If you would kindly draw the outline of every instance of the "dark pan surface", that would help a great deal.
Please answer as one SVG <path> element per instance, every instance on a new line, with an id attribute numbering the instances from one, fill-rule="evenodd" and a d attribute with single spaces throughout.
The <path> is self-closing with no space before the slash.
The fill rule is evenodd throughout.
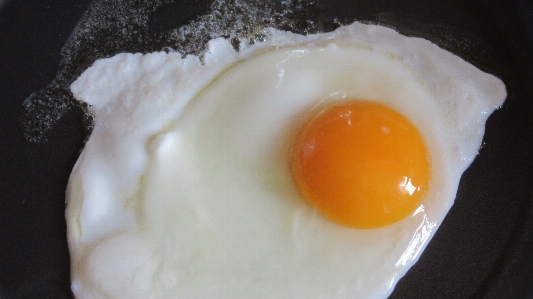
<path id="1" fill-rule="evenodd" d="M 507 85 L 509 96 L 503 108 L 490 117 L 480 154 L 462 178 L 455 204 L 418 262 L 398 284 L 391 298 L 533 298 L 533 28 L 533 3 L 527 0 L 505 1 L 488 0 L 470 1 L 447 1 L 323 0 L 319 1 L 299 1 L 317 7 L 322 17 L 377 22 L 397 28 L 404 34 L 422 36 L 461 56 L 477 66 L 502 78 Z M 60 52 L 75 25 L 89 4 L 88 0 L 14 0 L 0 3 L 0 299 L 25 298 L 72 298 L 69 279 L 69 261 L 64 218 L 64 193 L 70 172 L 82 146 L 85 132 L 82 122 L 82 111 L 78 108 L 71 108 L 50 133 L 46 143 L 32 143 L 24 140 L 21 125 L 22 103 L 31 93 L 47 86 L 56 76 L 61 57 Z M 170 5 L 154 15 L 151 25 L 154 31 L 179 25 L 175 20 L 185 22 L 204 10 L 201 1 L 185 1 L 183 6 Z"/>

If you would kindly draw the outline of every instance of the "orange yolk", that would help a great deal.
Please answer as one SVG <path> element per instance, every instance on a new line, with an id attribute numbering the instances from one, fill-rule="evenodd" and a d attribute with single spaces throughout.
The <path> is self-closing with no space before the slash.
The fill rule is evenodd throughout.
<path id="1" fill-rule="evenodd" d="M 430 166 L 429 157 L 424 141 L 416 127 L 402 115 L 382 104 L 369 101 L 349 101 L 327 107 L 309 119 L 298 134 L 293 144 L 291 164 L 294 178 L 301 193 L 307 201 L 329 219 L 344 226 L 358 228 L 374 228 L 393 223 L 411 214 L 420 204 L 427 190 L 430 179 Z"/>

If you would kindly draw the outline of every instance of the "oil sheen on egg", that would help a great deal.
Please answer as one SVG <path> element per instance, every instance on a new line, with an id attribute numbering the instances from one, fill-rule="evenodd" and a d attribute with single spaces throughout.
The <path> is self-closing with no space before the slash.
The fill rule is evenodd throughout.
<path id="1" fill-rule="evenodd" d="M 423 39 L 403 36 L 389 28 L 355 23 L 330 33 L 304 36 L 270 29 L 268 41 L 235 52 L 229 42 L 223 39 L 212 40 L 202 60 L 192 55 L 182 59 L 180 53 L 123 54 L 97 61 L 70 86 L 75 98 L 90 104 L 95 117 L 95 128 L 71 174 L 67 194 L 67 219 L 73 291 L 77 299 L 194 298 L 386 298 L 403 275 L 416 262 L 453 203 L 461 175 L 478 153 L 487 117 L 505 101 L 506 91 L 503 82 Z M 368 195 L 391 189 L 423 194 L 404 211 L 389 219 L 384 216 L 394 209 L 394 200 L 385 199 L 371 216 L 356 209 L 351 206 L 327 204 L 325 208 L 313 202 L 315 194 L 329 194 L 351 182 L 351 156 L 338 163 L 344 148 L 375 142 L 375 137 L 399 133 L 394 145 L 384 144 L 384 150 L 367 150 L 360 162 L 366 166 L 376 153 L 395 156 L 395 152 L 416 153 L 418 170 L 401 172 L 385 167 L 356 172 L 362 182 L 382 174 L 384 180 L 373 180 Z M 305 163 L 298 159 L 315 150 L 312 134 L 314 120 L 332 112 L 349 123 L 358 121 L 357 115 L 373 112 L 379 119 L 398 114 L 400 126 L 371 121 L 378 129 L 356 133 L 345 146 L 335 147 L 342 136 L 329 143 L 340 151 L 324 150 L 337 169 L 335 176 L 321 170 L 321 162 L 301 178 L 294 170 Z M 361 103 L 369 109 L 332 111 L 344 105 L 361 107 Z M 370 222 L 352 223 L 353 218 L 368 218 Z M 316 136 L 337 132 L 328 127 Z"/>

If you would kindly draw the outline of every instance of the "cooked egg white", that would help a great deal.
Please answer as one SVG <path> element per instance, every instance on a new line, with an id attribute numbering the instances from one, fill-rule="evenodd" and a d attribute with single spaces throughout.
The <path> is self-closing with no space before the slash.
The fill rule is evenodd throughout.
<path id="1" fill-rule="evenodd" d="M 160 298 L 386 298 L 399 280 L 416 261 L 453 203 L 461 175 L 475 157 L 481 144 L 486 118 L 506 99 L 505 87 L 501 81 L 423 39 L 403 36 L 389 28 L 355 23 L 330 33 L 304 36 L 272 30 L 267 41 L 236 52 L 226 39 L 211 40 L 202 61 L 194 55 L 181 59 L 180 53 L 123 54 L 97 61 L 72 84 L 71 89 L 76 98 L 89 104 L 95 116 L 95 128 L 71 174 L 67 193 L 67 225 L 72 264 L 72 289 L 77 299 Z M 348 100 L 365 100 L 384 104 L 404 116 L 418 129 L 427 149 L 430 166 L 430 182 L 424 198 L 407 217 L 391 224 L 372 229 L 350 228 L 331 221 L 305 201 L 291 173 L 290 158 L 295 136 L 312 115 L 324 108 Z"/>

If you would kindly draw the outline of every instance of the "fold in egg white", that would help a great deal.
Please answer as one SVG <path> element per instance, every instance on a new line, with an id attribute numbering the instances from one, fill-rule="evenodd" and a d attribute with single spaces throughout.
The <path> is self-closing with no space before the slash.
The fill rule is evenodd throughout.
<path id="1" fill-rule="evenodd" d="M 89 104 L 95 116 L 94 130 L 72 172 L 67 192 L 67 220 L 72 269 L 72 289 L 77 299 L 116 298 L 273 298 L 387 298 L 396 283 L 416 261 L 453 203 L 461 175 L 475 157 L 481 144 L 486 118 L 506 99 L 505 87 L 501 81 L 423 39 L 403 36 L 388 28 L 355 23 L 330 33 L 305 36 L 272 30 L 268 41 L 237 52 L 223 38 L 211 41 L 202 63 L 198 57 L 188 56 L 182 60 L 180 53 L 124 54 L 97 61 L 72 84 L 71 89 L 76 98 Z M 431 155 L 432 173 L 430 188 L 421 206 L 408 218 L 383 228 L 358 230 L 342 227 L 325 219 L 303 200 L 292 180 L 288 161 L 292 139 L 303 122 L 320 107 L 347 99 L 363 99 L 383 102 L 408 117 L 420 130 Z"/>

